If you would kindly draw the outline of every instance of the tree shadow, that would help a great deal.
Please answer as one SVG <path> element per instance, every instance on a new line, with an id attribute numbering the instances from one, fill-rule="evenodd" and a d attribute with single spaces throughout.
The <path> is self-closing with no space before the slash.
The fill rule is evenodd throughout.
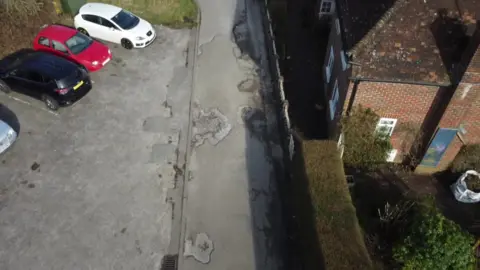
<path id="1" fill-rule="evenodd" d="M 312 22 L 315 18 L 315 1 L 301 0 L 299 1 L 287 1 L 286 28 L 283 32 L 285 32 L 285 48 L 286 58 L 284 62 L 284 68 L 282 71 L 284 78 L 285 95 L 289 103 L 289 112 L 296 130 L 301 133 L 308 139 L 324 139 L 328 138 L 327 104 L 324 93 L 323 66 L 330 28 L 326 26 L 321 26 Z"/>
<path id="2" fill-rule="evenodd" d="M 459 78 L 454 78 L 453 72 L 457 65 L 468 64 L 469 59 L 462 58 L 462 57 L 468 46 L 471 38 L 466 34 L 468 29 L 460 17 L 452 15 L 450 15 L 446 9 L 439 9 L 437 12 L 438 16 L 430 26 L 430 29 L 434 37 L 443 63 L 448 72 L 451 82 L 454 83 Z"/>
<path id="3" fill-rule="evenodd" d="M 237 0 L 234 18 L 231 33 L 231 40 L 235 45 L 234 52 L 239 64 L 251 62 L 253 67 L 245 71 L 245 77 L 254 77 L 259 83 L 258 89 L 254 88 L 252 96 L 260 97 L 251 105 L 242 109 L 241 115 L 245 129 L 245 160 L 248 177 L 249 202 L 250 206 L 252 239 L 254 244 L 255 270 L 291 269 L 287 267 L 289 258 L 286 241 L 284 206 L 281 183 L 286 181 L 285 163 L 283 152 L 282 136 L 286 136 L 286 130 L 281 128 L 278 119 L 281 106 L 277 90 L 279 75 L 274 72 L 275 66 L 272 60 L 273 52 L 269 42 L 267 30 L 269 26 L 266 18 L 264 2 L 257 0 Z"/>
<path id="4" fill-rule="evenodd" d="M 346 169 L 347 174 L 347 178 L 353 178 L 350 182 L 354 184 L 351 188 L 351 195 L 356 209 L 356 213 L 361 227 L 364 233 L 364 237 L 365 243 L 373 261 L 384 266 L 384 269 L 396 269 L 392 257 L 392 244 L 398 241 L 402 228 L 395 224 L 386 223 L 382 223 L 380 213 L 384 214 L 387 207 L 387 205 L 392 206 L 399 205 L 414 198 L 414 194 L 410 190 L 401 177 L 396 166 L 384 165 L 373 171 L 366 171 L 350 169 Z"/>
<path id="5" fill-rule="evenodd" d="M 433 175 L 436 181 L 437 193 L 434 195 L 438 206 L 444 215 L 458 224 L 464 229 L 476 236 L 480 236 L 480 210 L 479 203 L 471 203 L 473 204 L 458 202 L 455 198 L 450 188 L 451 185 L 460 177 L 462 173 L 455 173 L 449 170 L 446 170 Z"/>
<path id="6" fill-rule="evenodd" d="M 296 140 L 296 150 L 293 158 L 292 171 L 295 181 L 290 182 L 288 187 L 289 189 L 287 199 L 289 203 L 289 213 L 294 213 L 289 220 L 289 243 L 290 253 L 293 260 L 291 265 L 297 267 L 289 269 L 325 269 L 325 264 L 320 244 L 318 240 L 319 236 L 317 231 L 313 205 L 309 189 L 308 179 L 305 173 L 305 162 L 303 158 L 303 151 L 300 141 Z"/>
<path id="7" fill-rule="evenodd" d="M 431 139 L 435 133 L 440 122 L 455 92 L 456 88 L 455 86 L 446 86 L 444 87 L 440 87 L 435 96 L 434 100 L 425 116 L 412 144 L 402 162 L 403 166 L 407 166 L 413 171 L 421 162 L 425 153 L 426 153 L 428 147 Z"/>
<path id="8" fill-rule="evenodd" d="M 392 168 L 385 166 L 374 171 L 346 170 L 347 176 L 353 177 L 352 199 L 353 199 L 357 210 L 357 214 L 361 227 L 368 233 L 373 233 L 377 231 L 378 221 L 378 210 L 384 208 L 387 203 L 393 205 L 408 197 L 410 192 L 408 187 L 403 182 L 401 178 L 396 174 Z"/>
<path id="9" fill-rule="evenodd" d="M 340 17 L 343 22 L 346 31 L 344 39 L 345 43 L 345 49 L 347 50 L 351 49 L 361 41 L 370 31 L 385 15 L 388 10 L 392 8 L 397 1 L 404 1 L 402 0 L 371 0 L 367 1 L 355 0 L 338 0 L 337 2 L 339 6 L 337 9 Z"/>
<path id="10" fill-rule="evenodd" d="M 4 105 L 0 103 L 0 120 L 4 121 L 6 123 L 19 135 L 20 133 L 20 123 L 15 113 L 8 108 Z"/>

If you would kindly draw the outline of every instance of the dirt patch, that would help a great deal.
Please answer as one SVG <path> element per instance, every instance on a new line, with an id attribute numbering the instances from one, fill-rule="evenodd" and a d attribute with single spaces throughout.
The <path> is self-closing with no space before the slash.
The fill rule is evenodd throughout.
<path id="1" fill-rule="evenodd" d="M 36 15 L 22 15 L 17 12 L 8 13 L 5 9 L 1 8 L 0 11 L 0 31 L 0 57 L 3 57 L 13 52 L 23 48 L 31 48 L 33 39 L 43 25 L 48 24 L 56 23 L 69 24 L 69 18 L 64 16 L 58 16 L 55 12 L 53 5 L 50 1 L 42 1 L 43 3 L 42 7 Z"/>
<path id="2" fill-rule="evenodd" d="M 465 179 L 465 183 L 466 183 L 468 189 L 474 192 L 479 193 L 480 191 L 480 178 L 476 176 L 472 175 L 467 175 Z"/>

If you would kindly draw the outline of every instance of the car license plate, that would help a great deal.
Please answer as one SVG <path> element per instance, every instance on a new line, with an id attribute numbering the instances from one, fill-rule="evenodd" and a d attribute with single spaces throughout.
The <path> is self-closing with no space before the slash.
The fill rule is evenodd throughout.
<path id="1" fill-rule="evenodd" d="M 74 90 L 76 90 L 85 83 L 82 81 L 81 80 L 78 84 L 73 87 Z"/>

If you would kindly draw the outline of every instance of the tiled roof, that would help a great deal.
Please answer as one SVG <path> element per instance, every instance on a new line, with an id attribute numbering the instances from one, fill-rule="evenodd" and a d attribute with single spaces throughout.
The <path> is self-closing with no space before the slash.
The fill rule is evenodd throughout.
<path id="1" fill-rule="evenodd" d="M 460 60 L 461 53 L 465 48 L 468 39 L 465 35 L 472 34 L 476 21 L 476 15 L 480 13 L 480 0 L 371 0 L 367 1 L 357 0 L 338 0 L 339 12 L 343 25 L 347 50 L 352 56 L 353 77 L 384 80 L 449 84 L 450 80 L 449 72 Z"/>

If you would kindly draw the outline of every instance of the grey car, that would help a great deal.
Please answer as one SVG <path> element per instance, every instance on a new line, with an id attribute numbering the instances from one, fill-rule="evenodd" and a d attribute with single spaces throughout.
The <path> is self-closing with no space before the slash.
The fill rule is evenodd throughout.
<path id="1" fill-rule="evenodd" d="M 10 126 L 6 123 L 4 121 L 0 120 L 0 154 L 4 153 L 8 148 L 12 146 L 15 141 L 17 137 L 17 132 Z"/>

